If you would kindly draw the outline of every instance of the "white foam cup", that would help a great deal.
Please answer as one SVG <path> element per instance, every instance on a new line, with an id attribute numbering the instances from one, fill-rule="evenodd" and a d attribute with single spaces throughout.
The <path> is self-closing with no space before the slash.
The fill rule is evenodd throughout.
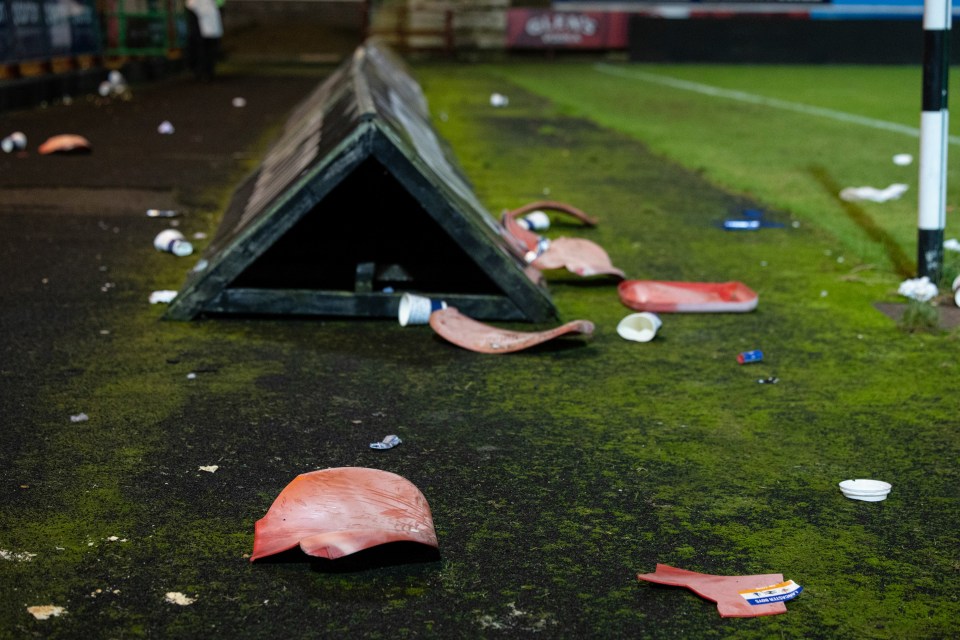
<path id="1" fill-rule="evenodd" d="M 400 300 L 398 318 L 400 326 L 428 324 L 430 316 L 433 312 L 447 307 L 446 302 L 408 293 L 404 293 Z"/>
<path id="2" fill-rule="evenodd" d="M 617 327 L 617 332 L 622 338 L 633 341 L 642 342 L 648 342 L 653 340 L 663 323 L 657 315 L 649 312 L 641 312 L 628 315 L 620 321 Z"/>
<path id="3" fill-rule="evenodd" d="M 889 483 L 880 480 L 864 479 L 851 479 L 838 483 L 841 491 L 845 497 L 856 500 L 873 502 L 885 500 L 892 487 Z"/>
<path id="4" fill-rule="evenodd" d="M 185 240 L 184 236 L 179 230 L 173 229 L 166 229 L 158 234 L 154 240 L 154 245 L 157 250 L 170 253 L 180 257 L 189 256 L 193 251 L 193 247 L 191 243 Z"/>

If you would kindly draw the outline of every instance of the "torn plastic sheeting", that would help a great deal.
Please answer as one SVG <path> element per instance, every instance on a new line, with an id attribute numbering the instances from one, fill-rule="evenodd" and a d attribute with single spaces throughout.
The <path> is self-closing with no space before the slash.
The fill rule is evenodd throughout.
<path id="1" fill-rule="evenodd" d="M 684 313 L 737 312 L 748 312 L 754 310 L 758 303 L 758 294 L 742 283 L 734 281 L 721 283 L 658 281 L 625 280 L 618 285 L 618 293 L 622 303 L 626 306 L 635 310 L 665 313 L 673 312 Z"/>
<path id="2" fill-rule="evenodd" d="M 802 589 L 791 581 L 785 582 L 782 574 L 768 574 L 737 576 L 722 576 L 693 572 L 658 563 L 654 573 L 638 574 L 637 579 L 664 585 L 686 587 L 703 598 L 716 602 L 718 611 L 722 617 L 752 617 L 781 614 L 787 611 L 784 601 L 796 597 Z M 758 601 L 754 605 L 751 600 Z M 768 594 L 759 592 L 773 592 Z"/>
<path id="3" fill-rule="evenodd" d="M 93 150 L 90 142 L 83 136 L 72 134 L 61 134 L 49 138 L 39 146 L 38 151 L 41 155 L 60 154 L 69 154 L 89 153 Z"/>
<path id="4" fill-rule="evenodd" d="M 360 467 L 342 467 L 316 471 L 299 475 L 280 493 L 264 517 L 256 522 L 252 561 L 300 546 L 307 555 L 334 559 L 390 542 L 414 542 L 437 548 L 438 543 L 429 506 L 423 494 L 408 480 L 390 472 Z"/>
<path id="5" fill-rule="evenodd" d="M 403 442 L 397 435 L 388 435 L 378 442 L 370 443 L 369 448 L 377 450 L 386 450 L 391 449 Z"/>
<path id="6" fill-rule="evenodd" d="M 847 187 L 840 192 L 840 198 L 846 201 L 868 201 L 881 203 L 900 198 L 908 189 L 908 185 L 896 183 L 898 184 L 892 184 L 883 189 L 868 186 L 854 187 Z"/>
<path id="7" fill-rule="evenodd" d="M 573 334 L 591 335 L 595 328 L 592 322 L 585 320 L 575 320 L 552 329 L 538 332 L 524 332 L 500 329 L 477 321 L 463 315 L 454 306 L 431 313 L 429 323 L 436 333 L 448 341 L 465 349 L 480 353 L 494 354 L 509 353 L 524 350 L 564 335 Z"/>
<path id="8" fill-rule="evenodd" d="M 615 276 L 621 279 L 625 278 L 624 272 L 613 265 L 608 255 L 604 249 L 592 241 L 580 238 L 572 238 L 562 237 L 551 241 L 548 247 L 531 264 L 538 269 L 545 270 L 565 268 L 572 273 L 585 277 L 600 275 L 608 275 Z"/>

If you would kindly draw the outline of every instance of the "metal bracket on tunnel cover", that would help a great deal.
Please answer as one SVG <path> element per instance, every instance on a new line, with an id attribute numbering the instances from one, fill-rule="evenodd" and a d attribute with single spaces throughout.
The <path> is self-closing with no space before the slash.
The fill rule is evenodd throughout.
<path id="1" fill-rule="evenodd" d="M 436 333 L 448 341 L 465 349 L 481 353 L 495 354 L 515 352 L 535 346 L 563 335 L 572 334 L 592 335 L 594 324 L 586 320 L 574 320 L 553 329 L 537 332 L 524 332 L 500 329 L 477 321 L 461 314 L 456 308 L 449 307 L 433 312 L 430 316 L 429 323 Z"/>

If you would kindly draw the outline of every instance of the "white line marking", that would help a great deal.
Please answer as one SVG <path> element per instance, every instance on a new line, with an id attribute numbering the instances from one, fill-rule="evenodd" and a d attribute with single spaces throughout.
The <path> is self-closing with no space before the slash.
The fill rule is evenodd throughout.
<path id="1" fill-rule="evenodd" d="M 601 63 L 593 67 L 599 72 L 619 77 L 649 82 L 710 96 L 723 98 L 821 117 L 882 130 L 903 134 L 919 139 L 921 129 L 900 124 L 830 109 L 766 97 L 741 91 L 725 89 L 713 86 L 633 69 L 629 70 Z M 960 145 L 960 136 L 948 136 L 951 145 Z"/>

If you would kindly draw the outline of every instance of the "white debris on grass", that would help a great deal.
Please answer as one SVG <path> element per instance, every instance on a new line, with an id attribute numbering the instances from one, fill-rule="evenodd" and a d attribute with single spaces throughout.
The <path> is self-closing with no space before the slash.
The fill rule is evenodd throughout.
<path id="1" fill-rule="evenodd" d="M 195 372 L 191 372 L 187 374 L 186 377 L 188 380 L 192 380 L 196 379 L 197 375 Z"/>
<path id="2" fill-rule="evenodd" d="M 81 412 L 81 413 L 69 416 L 71 423 L 76 423 L 85 422 L 89 420 L 89 416 L 86 414 Z"/>
<path id="3" fill-rule="evenodd" d="M 164 120 L 158 127 L 158 133 L 165 135 L 169 135 L 174 133 L 175 129 L 173 125 L 170 121 Z"/>
<path id="4" fill-rule="evenodd" d="M 27 607 L 27 611 L 31 614 L 38 620 L 45 620 L 51 617 L 57 617 L 66 613 L 68 611 L 63 607 L 54 605 L 40 605 Z"/>
<path id="5" fill-rule="evenodd" d="M 14 552 L 2 549 L 0 549 L 0 559 L 15 562 L 30 562 L 38 554 L 29 552 Z"/>
<path id="6" fill-rule="evenodd" d="M 205 472 L 214 473 L 219 469 L 219 465 L 209 465 L 207 466 L 200 466 L 198 469 Z"/>
<path id="7" fill-rule="evenodd" d="M 241 97 L 234 97 L 232 100 L 232 106 L 236 108 L 242 108 L 246 106 L 246 102 L 245 98 Z"/>
<path id="8" fill-rule="evenodd" d="M 176 296 L 178 292 L 175 290 L 157 290 L 150 293 L 149 302 L 152 304 L 169 304 Z"/>
<path id="9" fill-rule="evenodd" d="M 944 241 L 943 246 L 944 249 L 949 251 L 960 252 L 960 242 L 955 238 L 951 238 Z"/>
<path id="10" fill-rule="evenodd" d="M 509 99 L 505 95 L 498 93 L 493 93 L 490 97 L 490 102 L 491 106 L 496 107 L 506 107 L 509 103 Z"/>
<path id="11" fill-rule="evenodd" d="M 167 592 L 165 595 L 166 602 L 182 606 L 187 606 L 193 604 L 196 600 L 196 598 L 192 598 L 180 592 Z"/>
<path id="12" fill-rule="evenodd" d="M 893 162 L 898 166 L 909 166 L 913 161 L 913 155 L 906 153 L 900 153 L 893 156 Z"/>
<path id="13" fill-rule="evenodd" d="M 844 201 L 868 201 L 880 203 L 899 198 L 908 190 L 908 185 L 896 183 L 898 184 L 892 184 L 883 189 L 868 186 L 856 187 L 848 187 L 842 190 L 839 195 Z"/>
<path id="14" fill-rule="evenodd" d="M 926 302 L 937 296 L 938 290 L 935 284 L 933 284 L 927 276 L 918 278 L 905 280 L 900 285 L 898 289 L 898 294 L 905 297 L 922 302 Z"/>

